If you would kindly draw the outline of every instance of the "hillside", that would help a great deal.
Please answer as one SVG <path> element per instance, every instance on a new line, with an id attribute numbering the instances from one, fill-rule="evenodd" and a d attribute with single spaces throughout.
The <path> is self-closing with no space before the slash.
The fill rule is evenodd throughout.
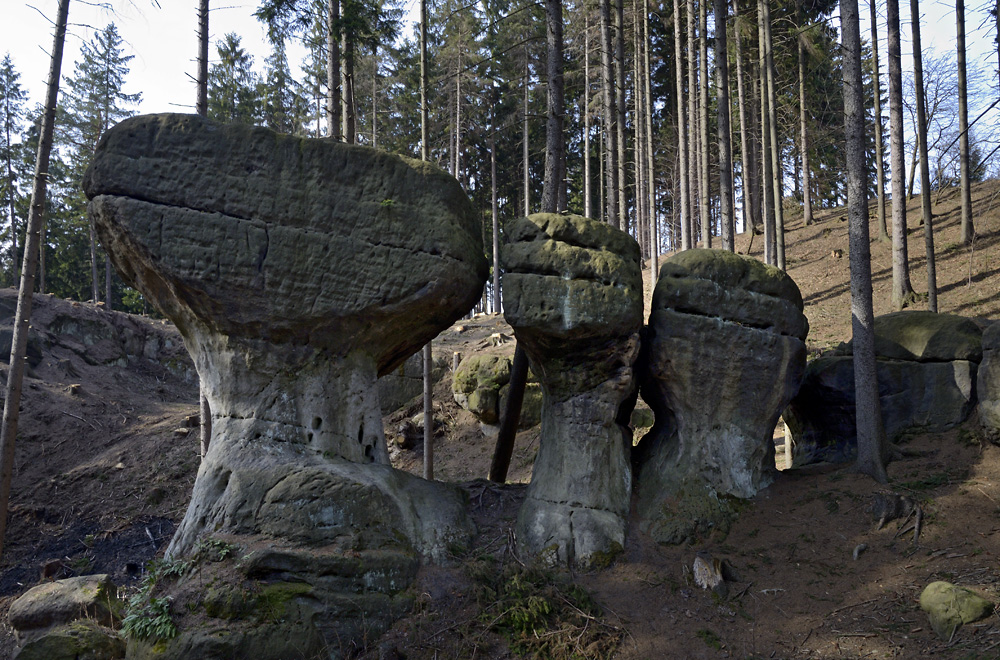
<path id="1" fill-rule="evenodd" d="M 1000 552 L 1000 448 L 979 441 L 972 423 L 943 435 L 913 437 L 907 446 L 921 454 L 891 465 L 892 488 L 919 498 L 929 515 L 919 548 L 913 552 L 892 526 L 876 533 L 867 506 L 875 485 L 843 468 L 827 466 L 789 472 L 749 504 L 730 532 L 688 547 L 661 549 L 632 532 L 625 557 L 605 571 L 571 576 L 603 607 L 607 638 L 620 639 L 614 658 L 705 658 L 992 657 L 1000 643 L 1000 624 L 995 617 L 960 630 L 950 647 L 936 640 L 914 599 L 931 579 L 950 579 L 1000 600 L 996 559 Z M 198 463 L 197 382 L 178 334 L 169 324 L 37 295 L 33 323 L 34 356 L 26 382 L 6 551 L 0 569 L 0 614 L 12 599 L 43 578 L 109 571 L 120 584 L 134 582 L 146 561 L 162 551 L 186 505 Z M 453 403 L 448 374 L 435 386 L 436 478 L 465 483 L 480 530 L 480 546 L 458 567 L 427 569 L 417 590 L 420 607 L 391 631 L 386 642 L 411 659 L 441 657 L 514 658 L 502 636 L 488 630 L 473 596 L 478 587 L 469 566 L 488 554 L 501 564 L 511 563 L 509 529 L 524 487 L 493 487 L 476 480 L 486 475 L 494 445 L 471 416 Z M 958 245 L 958 193 L 951 189 L 935 200 L 939 310 L 973 317 L 1000 318 L 1000 210 L 1000 185 L 991 181 L 973 188 L 978 239 L 971 248 Z M 800 216 L 787 218 L 787 269 L 802 291 L 810 324 L 809 349 L 814 355 L 850 338 L 850 313 L 846 217 L 843 209 L 818 211 L 814 226 L 803 227 Z M 482 316 L 458 322 L 434 342 L 435 357 L 451 365 L 453 353 L 510 352 L 513 343 L 494 344 L 491 334 L 511 335 L 501 318 Z M 700 549 L 726 560 L 737 573 L 737 586 L 725 600 L 693 587 L 685 570 Z M 400 424 L 420 411 L 419 399 L 384 419 L 394 465 L 419 474 L 423 446 L 403 450 L 394 443 Z M 874 226 L 872 248 L 876 315 L 890 311 L 891 245 L 877 241 Z M 916 291 L 926 291 L 922 229 L 916 226 L 920 202 L 909 204 L 911 276 Z M 509 480 L 527 483 L 538 441 L 538 428 L 519 433 Z M 16 292 L 0 290 L 0 340 L 10 325 Z M 761 257 L 762 238 L 740 235 L 737 249 Z M 4 617 L 0 657 L 9 657 L 13 642 Z M 855 562 L 851 551 L 863 541 L 869 549 Z"/>

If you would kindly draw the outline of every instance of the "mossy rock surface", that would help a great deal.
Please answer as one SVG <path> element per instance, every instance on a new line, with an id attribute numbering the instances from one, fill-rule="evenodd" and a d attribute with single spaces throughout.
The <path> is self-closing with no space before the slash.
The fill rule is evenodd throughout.
<path id="1" fill-rule="evenodd" d="M 874 324 L 876 356 L 881 359 L 900 360 L 923 362 L 940 362 L 963 360 L 979 363 L 983 356 L 983 330 L 969 318 L 955 315 L 913 310 L 891 313 L 877 317 Z M 846 355 L 853 354 L 852 344 L 848 343 L 840 346 L 835 352 Z"/>
<path id="2" fill-rule="evenodd" d="M 116 631 L 101 626 L 91 620 L 80 620 L 53 627 L 40 636 L 30 638 L 14 656 L 15 660 L 117 660 L 125 658 L 126 644 Z"/>
<path id="3" fill-rule="evenodd" d="M 121 618 L 122 604 L 118 598 L 117 588 L 106 574 L 98 574 L 65 579 L 43 584 L 29 590 L 11 605 L 8 616 L 12 627 L 20 632 L 40 629 L 81 619 L 91 619 L 103 625 L 111 626 Z"/>
<path id="4" fill-rule="evenodd" d="M 993 612 L 993 603 L 972 591 L 944 581 L 936 581 L 925 587 L 920 597 L 920 606 L 928 615 L 931 625 L 937 634 L 944 640 L 950 640 L 958 626 L 985 618 Z"/>

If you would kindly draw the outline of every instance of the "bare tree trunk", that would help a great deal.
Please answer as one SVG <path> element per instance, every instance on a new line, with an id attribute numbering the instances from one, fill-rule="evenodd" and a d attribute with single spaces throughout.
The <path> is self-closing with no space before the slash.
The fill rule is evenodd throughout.
<path id="1" fill-rule="evenodd" d="M 882 484 L 888 482 L 885 466 L 885 443 L 882 425 L 875 364 L 874 333 L 867 196 L 868 171 L 865 164 L 863 91 L 861 73 L 861 42 L 857 0 L 840 0 L 843 38 L 845 123 L 848 184 L 848 218 L 851 284 L 852 323 L 856 401 L 856 420 L 858 443 L 857 469 Z"/>
<path id="2" fill-rule="evenodd" d="M 698 243 L 697 226 L 695 222 L 695 214 L 697 205 L 695 200 L 700 198 L 700 188 L 699 177 L 700 159 L 698 139 L 700 132 L 696 129 L 699 124 L 697 69 L 696 17 L 694 0 L 687 0 L 687 30 L 688 82 L 688 123 L 684 130 L 690 130 L 694 137 L 688 140 L 689 201 L 690 245 L 693 249 Z"/>
<path id="3" fill-rule="evenodd" d="M 969 127 L 968 122 L 966 52 L 965 15 L 964 0 L 956 0 L 957 51 L 958 85 L 960 145 L 961 198 L 962 202 L 961 229 L 961 242 L 966 245 L 971 243 L 975 233 L 972 216 L 969 139 L 968 134 Z"/>
<path id="4" fill-rule="evenodd" d="M 7 169 L 8 193 L 8 204 L 12 243 L 11 252 L 11 256 L 13 276 L 14 281 L 19 281 L 20 277 L 18 250 L 18 237 L 17 224 L 15 212 L 14 189 L 14 180 L 12 168 L 12 157 L 11 150 L 8 149 L 6 161 Z M 12 145 L 10 129 L 10 121 L 6 125 L 6 143 L 8 146 Z M 9 99 L 7 99 L 7 115 L 10 116 Z"/>
<path id="5" fill-rule="evenodd" d="M 592 217 L 591 165 L 590 142 L 590 69 L 589 64 L 590 60 L 589 11 L 585 16 L 584 45 L 584 95 L 582 112 L 584 123 L 583 141 L 584 145 L 583 161 L 584 175 L 584 214 L 588 219 Z"/>
<path id="6" fill-rule="evenodd" d="M 919 147 L 915 142 L 914 146 L 914 150 L 910 165 L 909 176 L 907 187 L 907 200 L 914 198 L 914 187 L 919 156 Z M 916 126 L 914 126 L 914 131 L 916 131 Z"/>
<path id="7" fill-rule="evenodd" d="M 197 60 L 198 70 L 196 85 L 197 89 L 196 111 L 198 115 L 207 116 L 207 96 L 208 60 L 209 32 L 209 0 L 199 0 L 198 15 L 198 56 Z"/>
<path id="8" fill-rule="evenodd" d="M 936 262 L 934 253 L 933 222 L 927 144 L 927 122 L 925 106 L 920 29 L 920 14 L 917 0 L 910 0 L 913 53 L 915 99 L 917 108 L 917 120 L 918 124 L 917 139 L 920 156 L 921 186 L 921 198 L 926 254 L 926 265 L 928 281 L 928 306 L 930 311 L 937 312 Z"/>
<path id="9" fill-rule="evenodd" d="M 530 167 L 529 134 L 528 112 L 529 106 L 529 93 L 528 89 L 529 81 L 529 74 L 527 52 L 525 48 L 525 72 L 523 102 L 522 123 L 523 190 L 524 206 L 524 216 L 530 215 Z"/>
<path id="10" fill-rule="evenodd" d="M 753 193 L 753 182 L 756 169 L 750 149 L 750 125 L 747 118 L 747 103 L 744 88 L 743 56 L 742 39 L 739 19 L 735 24 L 734 35 L 737 71 L 737 86 L 741 148 L 741 187 L 743 199 L 742 203 L 744 224 L 744 231 L 753 231 L 756 226 L 756 199 Z"/>
<path id="11" fill-rule="evenodd" d="M 769 0 L 765 0 L 761 3 L 764 10 L 765 50 L 766 56 L 768 107 L 769 134 L 772 175 L 775 234 L 775 252 L 776 264 L 779 269 L 785 271 L 784 227 L 783 208 L 783 179 L 777 123 L 777 112 L 776 77 L 774 61 L 769 6 Z"/>
<path id="12" fill-rule="evenodd" d="M 0 557 L 2 557 L 4 539 L 6 530 L 21 399 L 32 304 L 32 296 L 39 249 L 40 230 L 45 209 L 49 160 L 52 144 L 63 51 L 70 0 L 60 0 L 58 8 L 44 110 L 34 174 L 33 190 L 26 233 L 25 248 L 6 387 L 2 428 L 0 432 Z"/>
<path id="13" fill-rule="evenodd" d="M 893 259 L 892 304 L 896 310 L 901 310 L 912 301 L 914 295 L 909 276 L 907 244 L 906 211 L 906 199 L 904 195 L 904 159 L 901 56 L 898 0 L 887 0 L 888 73 L 889 80 L 890 145 L 891 151 L 892 219 Z"/>
<path id="14" fill-rule="evenodd" d="M 709 155 L 709 124 L 708 120 L 709 104 L 708 52 L 707 13 L 708 0 L 699 0 L 699 30 L 700 34 L 699 51 L 700 62 L 699 107 L 700 179 L 700 215 L 702 230 L 703 247 L 712 248 L 712 228 L 710 212 L 710 178 Z"/>
<path id="15" fill-rule="evenodd" d="M 546 0 L 547 70 L 548 83 L 547 88 L 547 118 L 545 168 L 542 202 L 542 212 L 553 213 L 559 211 L 560 190 L 563 185 L 561 164 L 564 157 L 563 149 L 564 101 L 562 0 Z"/>
<path id="16" fill-rule="evenodd" d="M 616 95 L 612 53 L 613 43 L 611 32 L 610 0 L 601 0 L 600 7 L 601 17 L 602 60 L 603 124 L 605 151 L 606 203 L 606 222 L 620 229 L 623 219 L 619 211 L 619 191 L 617 183 L 618 160 Z"/>
<path id="17" fill-rule="evenodd" d="M 643 113 L 645 105 L 643 97 L 644 89 L 642 82 L 642 47 L 640 37 L 638 0 L 632 0 L 633 22 L 633 137 L 635 206 L 636 212 L 635 237 L 640 246 L 640 254 L 645 258 L 649 248 L 648 217 L 646 205 L 645 185 L 645 121 Z"/>
<path id="18" fill-rule="evenodd" d="M 433 480 L 434 453 L 433 448 L 433 419 L 432 342 L 428 342 L 422 349 L 423 377 L 423 422 L 424 452 L 423 479 Z M 427 0 L 420 0 L 420 70 L 421 160 L 429 161 L 428 128 L 428 107 L 427 96 L 428 80 L 427 57 Z"/>
<path id="19" fill-rule="evenodd" d="M 885 179 L 884 149 L 883 138 L 879 56 L 876 5 L 874 0 L 869 1 L 872 38 L 872 50 L 873 92 L 875 120 L 874 132 L 875 136 L 877 195 L 877 205 L 879 240 L 886 242 L 890 241 L 886 220 Z"/>
<path id="20" fill-rule="evenodd" d="M 716 34 L 715 51 L 717 86 L 717 101 L 718 111 L 717 116 L 719 153 L 721 229 L 723 248 L 730 251 L 735 250 L 735 219 L 732 213 L 733 201 L 732 157 L 730 139 L 730 114 L 727 28 L 728 0 L 714 0 L 714 14 Z"/>
<path id="21" fill-rule="evenodd" d="M 648 0 L 643 0 L 643 47 L 644 71 L 643 76 L 645 108 L 647 175 L 649 225 L 650 231 L 650 251 L 651 255 L 650 264 L 651 290 L 655 285 L 658 275 L 659 239 L 657 220 L 655 185 L 655 165 L 653 143 L 650 52 L 649 15 Z"/>
<path id="22" fill-rule="evenodd" d="M 798 39 L 799 108 L 800 116 L 800 151 L 804 225 L 813 225 L 813 220 L 810 179 L 809 148 L 807 125 L 806 98 L 805 82 L 806 78 L 806 50 L 804 44 L 804 34 L 799 34 Z M 799 30 L 803 30 L 805 21 L 802 6 L 802 0 L 796 0 L 796 9 L 798 17 Z"/>
<path id="23" fill-rule="evenodd" d="M 680 213 L 679 222 L 680 226 L 681 250 L 690 250 L 693 244 L 690 228 L 689 183 L 689 171 L 688 162 L 689 150 L 684 95 L 684 86 L 681 19 L 679 0 L 673 0 L 674 24 L 675 61 L 677 108 L 677 128 L 679 161 Z"/>
<path id="24" fill-rule="evenodd" d="M 770 156 L 770 145 L 769 100 L 767 80 L 767 68 L 766 54 L 767 50 L 766 33 L 764 26 L 766 0 L 758 0 L 758 41 L 759 45 L 758 62 L 760 90 L 761 161 L 763 165 L 761 181 L 762 197 L 762 213 L 764 221 L 764 247 L 765 263 L 777 266 L 776 227 L 774 211 L 775 206 L 772 168 L 773 161 Z"/>
<path id="25" fill-rule="evenodd" d="M 498 315 L 501 311 L 500 280 L 499 218 L 498 209 L 497 186 L 496 151 L 495 138 L 491 138 L 490 148 L 491 154 L 491 182 L 492 212 L 493 288 L 493 313 Z"/>
<path id="26" fill-rule="evenodd" d="M 624 37 L 624 0 L 615 0 L 615 62 L 614 66 L 617 119 L 615 123 L 617 150 L 617 170 L 618 228 L 628 232 L 630 224 L 627 204 L 626 169 L 626 141 L 625 137 L 626 117 L 625 90 L 625 60 Z"/>
<path id="27" fill-rule="evenodd" d="M 340 88 L 341 68 L 340 42 L 339 37 L 340 9 L 339 0 L 328 0 L 327 35 L 327 83 L 328 87 L 327 106 L 327 122 L 328 136 L 332 138 L 341 139 L 341 92 Z"/>

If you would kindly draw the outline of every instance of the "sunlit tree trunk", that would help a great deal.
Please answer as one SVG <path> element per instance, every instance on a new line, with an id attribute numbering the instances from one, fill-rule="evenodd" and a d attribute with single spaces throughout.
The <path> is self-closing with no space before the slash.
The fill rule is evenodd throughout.
<path id="1" fill-rule="evenodd" d="M 683 129 L 691 132 L 688 143 L 689 201 L 690 215 L 689 220 L 690 224 L 691 248 L 696 247 L 698 240 L 698 226 L 695 221 L 696 210 L 698 206 L 696 200 L 700 198 L 699 170 L 700 166 L 699 141 L 700 133 L 697 129 L 699 122 L 697 70 L 697 58 L 698 52 L 696 38 L 696 17 L 694 0 L 687 0 L 687 34 L 688 82 L 688 111 L 687 124 Z"/>
<path id="2" fill-rule="evenodd" d="M 584 92 L 582 113 L 584 124 L 583 138 L 584 148 L 583 158 L 584 180 L 584 215 L 589 218 L 592 216 L 591 164 L 590 129 L 590 46 L 589 12 L 585 17 L 584 42 Z"/>
<path id="3" fill-rule="evenodd" d="M 761 4 L 764 11 L 763 23 L 765 32 L 766 74 L 767 84 L 769 137 L 772 180 L 770 184 L 774 187 L 773 198 L 775 234 L 775 264 L 780 270 L 785 270 L 784 229 L 783 206 L 783 180 L 777 122 L 777 112 L 776 75 L 773 54 L 773 44 L 770 19 L 769 0 L 764 0 Z"/>
<path id="4" fill-rule="evenodd" d="M 424 452 L 423 479 L 433 480 L 434 449 L 433 444 L 433 419 L 432 342 L 428 342 L 422 349 L 423 383 L 423 422 Z M 421 132 L 421 160 L 429 161 L 428 128 L 428 102 L 427 98 L 428 88 L 427 47 L 427 0 L 420 0 L 420 110 Z"/>
<path id="5" fill-rule="evenodd" d="M 961 242 L 966 245 L 972 242 L 974 234 L 972 214 L 969 137 L 967 97 L 966 38 L 965 29 L 965 11 L 964 0 L 956 0 L 957 50 L 959 121 L 959 132 L 961 187 L 962 213 L 961 218 Z"/>
<path id="6" fill-rule="evenodd" d="M 340 7 L 339 0 L 328 0 L 327 31 L 327 121 L 328 137 L 341 139 L 341 95 L 340 82 L 341 74 L 339 30 L 340 14 Z"/>
<path id="7" fill-rule="evenodd" d="M 868 172 L 865 162 L 864 112 L 861 70 L 861 42 L 857 0 L 840 0 L 844 61 L 843 67 L 845 116 L 848 210 L 853 348 L 856 401 L 856 423 L 858 442 L 857 469 L 882 484 L 888 481 L 885 466 L 886 447 L 882 425 L 875 362 L 874 333 L 867 195 Z"/>
<path id="8" fill-rule="evenodd" d="M 753 231 L 760 224 L 758 218 L 759 206 L 755 193 L 756 161 L 753 157 L 751 150 L 751 125 L 748 121 L 747 114 L 747 102 L 744 85 L 743 54 L 741 23 L 739 17 L 735 23 L 734 36 L 737 69 L 736 69 L 741 148 L 741 186 L 743 200 L 742 204 L 744 224 L 744 231 Z"/>
<path id="9" fill-rule="evenodd" d="M 728 11 L 727 0 L 714 0 L 714 14 L 716 34 L 715 52 L 717 87 L 717 110 L 720 186 L 720 207 L 721 229 L 723 248 L 730 251 L 735 250 L 735 220 L 732 213 L 733 199 L 732 157 L 730 138 L 730 113 L 727 26 Z"/>
<path id="10" fill-rule="evenodd" d="M 626 125 L 624 23 L 624 0 L 615 0 L 615 44 L 614 67 L 617 118 L 615 123 L 617 154 L 617 169 L 618 227 L 624 231 L 628 231 L 630 226 L 626 191 L 626 168 L 627 164 L 625 131 Z"/>
<path id="11" fill-rule="evenodd" d="M 890 241 L 886 219 L 885 180 L 884 147 L 883 138 L 879 56 L 876 5 L 875 0 L 870 0 L 870 17 L 872 36 L 872 52 L 873 92 L 875 122 L 874 131 L 876 155 L 877 209 L 879 239 L 885 242 Z"/>
<path id="12" fill-rule="evenodd" d="M 920 28 L 920 14 L 917 0 L 910 0 L 913 54 L 915 100 L 917 108 L 917 140 L 920 153 L 921 198 L 926 254 L 926 268 L 928 280 L 928 306 L 930 311 L 937 312 L 936 263 L 934 251 L 933 224 L 927 142 L 927 122 L 925 106 Z"/>
<path id="13" fill-rule="evenodd" d="M 774 209 L 775 205 L 774 196 L 772 161 L 770 155 L 770 145 L 769 100 L 767 80 L 767 68 L 766 54 L 767 48 L 766 33 L 764 25 L 766 0 L 758 0 L 758 41 L 759 45 L 758 70 L 759 75 L 761 144 L 760 159 L 763 165 L 761 178 L 762 204 L 762 212 L 764 223 L 765 263 L 772 265 L 777 265 L 775 232 L 776 228 Z"/>
<path id="14" fill-rule="evenodd" d="M 691 250 L 692 244 L 689 197 L 689 169 L 688 165 L 689 151 L 687 128 L 686 106 L 684 98 L 684 85 L 680 4 L 679 0 L 673 0 L 674 20 L 675 65 L 677 106 L 676 112 L 679 162 L 679 186 L 680 192 L 679 217 L 681 245 L 680 250 Z"/>
<path id="15" fill-rule="evenodd" d="M 912 301 L 914 295 L 909 275 L 907 244 L 906 211 L 906 202 L 904 184 L 904 156 L 901 55 L 898 0 L 887 0 L 888 73 L 889 77 L 890 149 L 891 160 L 890 164 L 892 191 L 892 235 L 893 253 L 892 304 L 896 310 L 901 310 Z"/>
<path id="16" fill-rule="evenodd" d="M 813 225 L 809 156 L 809 147 L 807 125 L 806 96 L 806 51 L 804 42 L 805 36 L 801 31 L 805 29 L 805 21 L 802 6 L 802 0 L 796 0 L 796 10 L 800 33 L 797 40 L 798 52 L 799 100 L 801 175 L 802 187 L 804 225 Z"/>
<path id="17" fill-rule="evenodd" d="M 564 157 L 564 138 L 563 134 L 564 116 L 563 38 L 562 13 L 562 0 L 546 0 L 545 6 L 547 45 L 547 119 L 545 165 L 542 204 L 542 212 L 554 213 L 560 211 L 560 200 L 566 197 L 559 192 L 564 184 L 562 173 L 562 161 Z"/>
<path id="18" fill-rule="evenodd" d="M 699 0 L 699 31 L 700 35 L 699 48 L 700 65 L 699 86 L 699 152 L 700 164 L 699 171 L 700 193 L 700 212 L 703 246 L 707 248 L 712 247 L 712 231 L 710 209 L 709 124 L 708 118 L 709 110 L 709 102 L 708 55 L 707 10 L 708 0 Z"/>
<path id="19" fill-rule="evenodd" d="M 2 427 L 0 431 L 0 557 L 2 557 L 8 514 L 15 451 L 31 314 L 35 275 L 38 262 L 41 226 L 46 204 L 47 184 L 50 155 L 52 146 L 63 51 L 68 20 L 69 0 L 59 0 L 45 101 L 35 166 L 33 185 L 26 235 L 25 247 L 6 386 Z"/>
<path id="20" fill-rule="evenodd" d="M 605 195 L 606 207 L 606 222 L 621 229 L 624 218 L 619 211 L 619 196 L 621 192 L 618 188 L 618 150 L 617 109 L 613 60 L 613 40 L 611 34 L 611 11 L 610 0 L 600 0 L 600 25 L 602 45 L 602 77 L 603 129 L 604 134 L 606 191 Z"/>

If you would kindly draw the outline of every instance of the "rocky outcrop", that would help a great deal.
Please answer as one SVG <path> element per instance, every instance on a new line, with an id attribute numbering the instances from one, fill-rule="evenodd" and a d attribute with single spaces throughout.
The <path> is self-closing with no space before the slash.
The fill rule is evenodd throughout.
<path id="1" fill-rule="evenodd" d="M 195 115 L 154 115 L 128 119 L 104 135 L 84 184 L 101 240 L 124 279 L 144 293 L 177 326 L 194 361 L 213 415 L 211 444 L 200 468 L 189 507 L 166 553 L 172 557 L 188 556 L 206 533 L 265 539 L 291 549 L 306 548 L 333 561 L 373 551 L 394 556 L 401 565 L 413 566 L 412 557 L 443 557 L 449 543 L 466 541 L 471 531 L 460 490 L 396 471 L 389 464 L 375 383 L 475 304 L 487 273 L 477 218 L 458 182 L 432 165 L 333 141 L 304 139 L 240 125 L 220 125 Z M 344 585 L 307 571 L 301 577 L 313 589 L 316 618 L 335 614 Z M 413 579 L 414 569 L 389 585 L 377 583 L 370 590 L 390 597 Z M 171 649 L 187 649 L 196 631 L 171 642 Z M 263 583 L 282 580 L 278 569 L 257 577 Z"/>
<path id="2" fill-rule="evenodd" d="M 627 235 L 603 223 L 572 215 L 536 214 L 512 224 L 505 249 L 504 313 L 543 388 L 539 449 L 530 486 L 517 522 L 518 540 L 523 550 L 546 561 L 586 566 L 605 561 L 623 548 L 631 487 L 628 453 L 631 437 L 627 429 L 629 410 L 622 412 L 623 404 L 633 392 L 632 367 L 638 352 L 642 310 L 639 246 Z"/>
<path id="3" fill-rule="evenodd" d="M 903 311 L 875 318 L 876 369 L 883 426 L 889 440 L 911 431 L 941 432 L 965 421 L 975 407 L 977 373 L 983 357 L 983 334 L 976 322 L 959 316 L 919 311 Z M 844 462 L 855 460 L 857 449 L 853 359 L 851 344 L 844 344 L 831 354 L 809 362 L 800 392 L 790 403 L 784 414 L 793 467 L 821 461 Z"/>
<path id="4" fill-rule="evenodd" d="M 125 657 L 125 643 L 112 628 L 120 626 L 123 606 L 118 597 L 117 588 L 107 575 L 89 575 L 46 583 L 31 589 L 11 604 L 7 617 L 18 639 L 18 651 L 14 657 L 23 660 L 111 660 Z"/>
<path id="5" fill-rule="evenodd" d="M 453 398 L 458 405 L 472 413 L 480 422 L 485 433 L 493 434 L 497 432 L 509 389 L 511 358 L 504 355 L 485 354 L 469 356 L 462 361 L 453 376 L 452 387 Z M 533 373 L 529 371 L 519 421 L 519 429 L 530 428 L 540 423 L 542 395 L 541 387 Z"/>
<path id="6" fill-rule="evenodd" d="M 750 498 L 772 481 L 775 467 L 772 434 L 782 410 L 798 388 L 805 365 L 805 339 L 808 328 L 798 287 L 786 274 L 761 262 L 720 250 L 695 249 L 679 253 L 663 263 L 655 289 L 643 351 L 641 395 L 656 415 L 654 426 L 636 448 L 638 511 L 640 526 L 659 542 L 678 543 L 694 534 L 728 522 L 728 498 Z"/>
<path id="7" fill-rule="evenodd" d="M 377 382 L 378 395 L 383 415 L 389 414 L 401 408 L 423 392 L 423 362 L 422 353 L 418 352 L 410 357 L 390 372 L 380 375 Z M 447 362 L 437 357 L 433 362 L 431 376 L 432 382 L 436 383 L 441 380 L 448 368 Z"/>
<path id="8" fill-rule="evenodd" d="M 993 323 L 984 330 L 982 337 L 982 359 L 977 374 L 978 418 L 985 438 L 995 444 L 1000 444 L 1000 323 Z"/>

